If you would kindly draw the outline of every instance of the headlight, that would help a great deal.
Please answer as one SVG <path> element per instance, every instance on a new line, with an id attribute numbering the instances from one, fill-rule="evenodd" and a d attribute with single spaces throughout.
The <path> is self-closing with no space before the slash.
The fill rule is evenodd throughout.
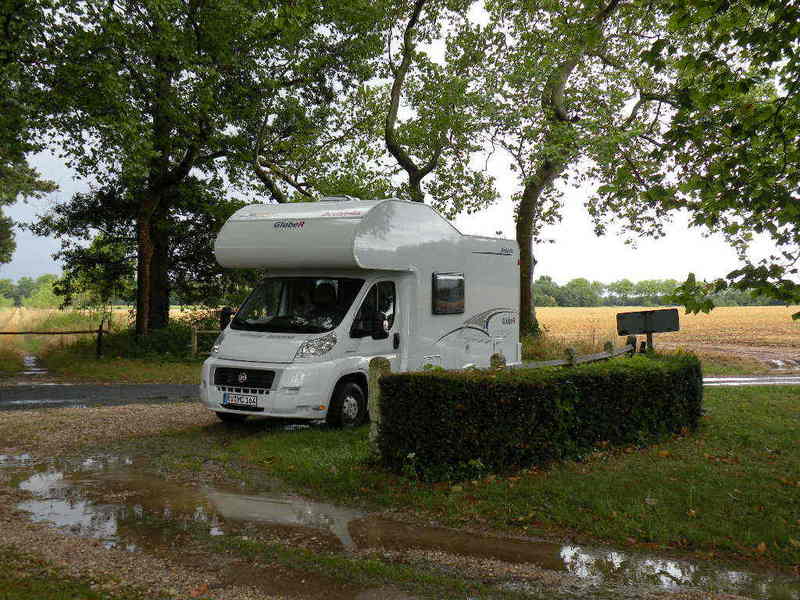
<path id="1" fill-rule="evenodd" d="M 216 355 L 221 351 L 223 342 L 225 337 L 225 333 L 224 331 L 219 334 L 214 343 L 211 349 L 210 353 L 212 356 Z"/>
<path id="2" fill-rule="evenodd" d="M 295 355 L 295 359 L 300 358 L 306 358 L 320 356 L 332 350 L 337 342 L 337 338 L 334 332 L 321 337 L 308 340 L 302 344 Z"/>

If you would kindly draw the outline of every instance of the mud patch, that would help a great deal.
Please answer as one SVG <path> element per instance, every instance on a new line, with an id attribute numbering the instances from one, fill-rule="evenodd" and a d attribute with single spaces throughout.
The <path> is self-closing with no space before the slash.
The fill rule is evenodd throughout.
<path id="1" fill-rule="evenodd" d="M 658 342 L 657 349 L 674 350 L 679 348 L 706 355 L 736 358 L 758 362 L 764 365 L 765 370 L 782 371 L 791 371 L 800 370 L 800 349 L 786 346 L 772 346 L 737 344 L 719 344 L 695 342 L 676 343 L 672 342 Z"/>
<path id="2" fill-rule="evenodd" d="M 592 594 L 609 589 L 620 591 L 623 597 L 650 592 L 704 591 L 729 593 L 772 600 L 800 600 L 800 582 L 795 578 L 769 573 L 748 572 L 705 561 L 692 561 L 604 548 L 593 548 L 526 539 L 502 538 L 443 528 L 413 525 L 284 493 L 254 493 L 240 489 L 199 484 L 187 485 L 163 479 L 138 467 L 133 457 L 105 456 L 52 465 L 44 470 L 29 473 L 18 486 L 33 497 L 18 504 L 19 509 L 28 513 L 31 520 L 48 522 L 70 534 L 96 539 L 109 548 L 158 553 L 166 549 L 213 569 L 226 584 L 254 586 L 273 594 L 297 591 L 297 581 L 312 581 L 321 595 L 326 586 L 333 592 L 325 598 L 348 597 L 367 591 L 320 575 L 287 567 L 243 562 L 228 552 L 211 566 L 199 538 L 229 539 L 234 546 L 254 540 L 271 541 L 317 552 L 362 553 L 371 551 L 456 557 L 464 563 L 486 561 L 506 565 L 528 565 L 541 572 L 560 573 L 574 586 Z M 510 590 L 534 592 L 525 577 L 511 575 L 496 582 Z M 25 463 L 15 459 L 17 467 L 23 468 Z M 316 598 L 316 592 L 302 595 Z M 486 573 L 474 575 L 485 579 Z"/>

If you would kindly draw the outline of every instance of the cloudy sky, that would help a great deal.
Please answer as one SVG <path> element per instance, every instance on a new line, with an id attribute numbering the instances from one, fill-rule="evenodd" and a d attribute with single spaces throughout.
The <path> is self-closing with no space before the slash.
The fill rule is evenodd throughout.
<path id="1" fill-rule="evenodd" d="M 612 234 L 599 238 L 594 235 L 592 225 L 582 204 L 588 191 L 569 188 L 566 193 L 563 221 L 545 232 L 555 243 L 541 245 L 536 250 L 537 274 L 548 274 L 561 284 L 577 276 L 607 282 L 625 278 L 635 280 L 662 278 L 683 279 L 692 271 L 700 278 L 712 278 L 723 275 L 737 266 L 736 255 L 719 236 L 704 237 L 701 230 L 688 228 L 686 215 L 677 215 L 667 230 L 667 236 L 659 240 L 642 239 L 636 248 L 626 245 L 620 236 Z M 456 218 L 455 224 L 463 233 L 490 236 L 501 230 L 505 237 L 514 238 L 514 227 L 510 197 L 515 189 L 514 177 L 499 164 L 491 168 L 498 181 L 502 199 L 495 205 L 481 212 Z M 87 183 L 77 180 L 58 158 L 44 154 L 36 156 L 32 162 L 45 177 L 56 182 L 60 189 L 43 200 L 18 203 L 5 211 L 16 221 L 31 221 L 56 203 L 69 198 L 73 193 L 87 189 Z M 0 278 L 34 277 L 46 273 L 57 273 L 61 270 L 51 256 L 59 247 L 57 240 L 37 237 L 26 231 L 18 231 L 17 236 L 17 250 L 11 263 L 0 266 Z M 758 254 L 769 254 L 770 245 L 763 243 L 757 246 Z"/>

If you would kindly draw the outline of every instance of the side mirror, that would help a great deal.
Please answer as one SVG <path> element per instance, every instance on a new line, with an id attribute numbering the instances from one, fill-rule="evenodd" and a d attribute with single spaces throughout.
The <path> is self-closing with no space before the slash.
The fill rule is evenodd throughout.
<path id="1" fill-rule="evenodd" d="M 377 340 L 381 339 L 385 339 L 389 337 L 389 322 L 385 314 L 381 312 L 377 312 L 371 328 L 372 330 L 372 337 Z"/>

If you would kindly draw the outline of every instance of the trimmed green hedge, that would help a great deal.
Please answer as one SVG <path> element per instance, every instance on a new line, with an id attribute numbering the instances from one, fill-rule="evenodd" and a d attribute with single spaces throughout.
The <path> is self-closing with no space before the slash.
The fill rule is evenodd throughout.
<path id="1" fill-rule="evenodd" d="M 378 443 L 383 461 L 391 469 L 409 474 L 413 472 L 427 480 L 468 478 L 479 475 L 483 471 L 502 471 L 577 456 L 602 440 L 613 445 L 640 444 L 656 437 L 696 427 L 701 414 L 702 392 L 702 374 L 699 360 L 692 354 L 681 353 L 661 356 L 638 356 L 567 368 L 496 371 L 437 371 L 394 374 L 381 378 L 381 419 Z"/>

